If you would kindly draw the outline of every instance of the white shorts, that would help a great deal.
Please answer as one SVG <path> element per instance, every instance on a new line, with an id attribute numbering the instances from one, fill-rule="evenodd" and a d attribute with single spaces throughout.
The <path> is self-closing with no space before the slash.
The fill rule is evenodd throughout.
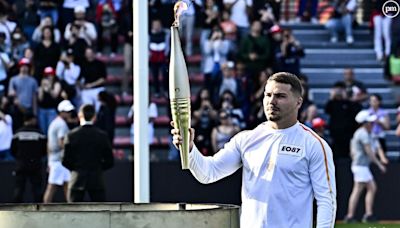
<path id="1" fill-rule="evenodd" d="M 368 166 L 352 166 L 351 168 L 353 175 L 353 179 L 356 183 L 357 182 L 367 183 L 373 180 L 373 176 Z"/>
<path id="2" fill-rule="evenodd" d="M 48 182 L 49 184 L 60 185 L 60 186 L 64 185 L 65 182 L 69 182 L 71 177 L 70 171 L 64 167 L 60 161 L 49 161 L 48 166 L 49 164 L 49 171 Z"/>

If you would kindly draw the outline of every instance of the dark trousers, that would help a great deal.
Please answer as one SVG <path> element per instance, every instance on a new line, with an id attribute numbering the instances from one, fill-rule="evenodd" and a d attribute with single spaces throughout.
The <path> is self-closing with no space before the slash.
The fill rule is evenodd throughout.
<path id="1" fill-rule="evenodd" d="M 154 86 L 154 92 L 157 93 L 164 92 L 168 92 L 169 82 L 168 76 L 166 63 L 162 62 L 163 63 L 150 63 L 150 69 L 152 74 Z M 160 81 L 160 74 L 161 73 L 162 78 Z"/>
<path id="2" fill-rule="evenodd" d="M 41 190 L 42 176 L 40 170 L 39 171 L 27 172 L 21 172 L 17 171 L 16 174 L 15 178 L 16 178 L 13 200 L 14 203 L 19 203 L 23 202 L 23 196 L 25 191 L 26 181 L 29 180 L 31 184 L 31 186 L 33 197 L 34 202 L 41 202 L 42 200 Z"/>
<path id="3" fill-rule="evenodd" d="M 92 202 L 103 202 L 106 200 L 104 183 L 103 178 L 102 171 L 71 171 L 71 178 L 69 187 L 68 191 L 69 197 L 70 202 L 83 202 L 84 198 L 86 191 L 87 191 Z"/>

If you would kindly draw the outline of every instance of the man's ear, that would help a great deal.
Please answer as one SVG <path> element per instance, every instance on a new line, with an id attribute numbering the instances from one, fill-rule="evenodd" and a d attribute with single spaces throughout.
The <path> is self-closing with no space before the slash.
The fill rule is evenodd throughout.
<path id="1" fill-rule="evenodd" d="M 303 98 L 300 96 L 298 99 L 297 104 L 299 108 L 300 108 L 303 102 Z"/>

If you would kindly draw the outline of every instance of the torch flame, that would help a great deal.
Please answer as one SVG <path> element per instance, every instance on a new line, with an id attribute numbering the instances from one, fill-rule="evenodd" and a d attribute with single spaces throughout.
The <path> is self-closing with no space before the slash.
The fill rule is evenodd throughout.
<path id="1" fill-rule="evenodd" d="M 179 1 L 175 3 L 174 8 L 174 17 L 175 19 L 172 25 L 172 26 L 177 27 L 179 27 L 179 17 L 181 16 L 184 11 L 188 9 L 188 4 L 182 1 Z"/>

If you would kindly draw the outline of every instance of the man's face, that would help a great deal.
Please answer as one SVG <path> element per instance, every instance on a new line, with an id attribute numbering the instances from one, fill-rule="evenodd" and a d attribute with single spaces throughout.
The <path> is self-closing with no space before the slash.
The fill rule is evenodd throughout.
<path id="1" fill-rule="evenodd" d="M 24 65 L 20 66 L 20 73 L 24 75 L 27 75 L 29 71 L 29 66 L 27 65 Z"/>
<path id="2" fill-rule="evenodd" d="M 353 81 L 354 77 L 353 71 L 350 69 L 346 69 L 344 72 L 344 80 L 347 81 Z"/>
<path id="3" fill-rule="evenodd" d="M 291 85 L 288 84 L 278 83 L 274 81 L 269 81 L 265 87 L 264 97 L 263 102 L 264 108 L 264 112 L 268 121 L 277 122 L 294 121 L 292 120 L 297 119 L 297 114 L 302 102 L 302 98 L 299 96 L 292 93 L 291 89 Z"/>

